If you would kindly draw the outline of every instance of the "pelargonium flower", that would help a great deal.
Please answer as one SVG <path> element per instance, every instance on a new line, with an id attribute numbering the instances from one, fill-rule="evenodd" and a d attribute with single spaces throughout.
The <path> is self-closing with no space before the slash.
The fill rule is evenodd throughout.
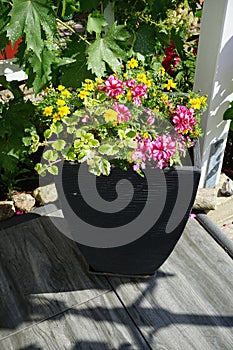
<path id="1" fill-rule="evenodd" d="M 110 75 L 108 79 L 106 80 L 105 81 L 105 88 L 107 96 L 113 98 L 119 95 L 124 94 L 125 94 L 125 90 L 123 88 L 123 83 L 119 78 L 114 75 Z"/>
<path id="2" fill-rule="evenodd" d="M 162 168 L 168 165 L 170 158 L 174 155 L 177 150 L 176 143 L 172 138 L 170 135 L 165 135 L 159 136 L 153 142 L 152 156 L 153 160 L 157 161 L 157 167 Z"/>
<path id="3" fill-rule="evenodd" d="M 131 79 L 126 81 L 125 80 L 124 85 L 129 88 L 134 88 L 136 80 L 135 79 Z"/>
<path id="4" fill-rule="evenodd" d="M 141 97 L 147 98 L 146 92 L 148 87 L 145 83 L 145 85 L 141 84 L 136 84 L 131 90 L 132 95 L 133 97 L 133 101 L 135 105 L 140 106 L 142 103 Z"/>
<path id="5" fill-rule="evenodd" d="M 119 123 L 122 123 L 124 121 L 129 121 L 131 116 L 132 116 L 132 114 L 127 107 L 123 104 L 115 104 L 114 109 L 115 112 L 117 112 L 117 116 L 116 116 Z"/>
<path id="6" fill-rule="evenodd" d="M 196 123 L 196 119 L 194 115 L 194 109 L 192 108 L 187 109 L 187 107 L 186 106 L 178 105 L 173 116 L 173 118 L 172 120 L 175 125 L 175 130 L 179 131 L 177 132 L 185 133 L 193 130 L 193 127 Z"/>

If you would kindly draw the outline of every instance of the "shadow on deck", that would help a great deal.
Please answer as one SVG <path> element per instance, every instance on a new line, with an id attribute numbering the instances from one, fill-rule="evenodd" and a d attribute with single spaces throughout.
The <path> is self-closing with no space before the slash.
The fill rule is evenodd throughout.
<path id="1" fill-rule="evenodd" d="M 146 280 L 106 277 L 99 277 L 88 275 L 86 266 L 75 243 L 60 233 L 47 216 L 38 217 L 0 230 L 0 293 L 1 297 L 0 312 L 0 350 L 79 349 L 157 349 L 181 350 L 198 349 L 213 350 L 232 349 L 233 339 L 233 310 L 232 306 L 233 274 L 232 260 L 195 220 L 190 220 L 182 237 L 170 257 L 159 270 L 156 276 Z M 55 211 L 49 215 L 56 217 L 59 225 L 64 225 L 64 219 Z"/>

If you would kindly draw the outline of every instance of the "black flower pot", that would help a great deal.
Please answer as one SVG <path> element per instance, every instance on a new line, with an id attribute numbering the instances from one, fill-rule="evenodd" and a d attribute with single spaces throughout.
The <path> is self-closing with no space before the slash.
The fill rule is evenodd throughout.
<path id="1" fill-rule="evenodd" d="M 144 276 L 153 275 L 169 256 L 179 239 L 187 222 L 195 198 L 200 176 L 199 142 L 191 150 L 182 167 L 178 166 L 173 168 L 157 169 L 149 169 L 146 177 L 142 178 L 132 170 L 124 171 L 118 168 L 113 168 L 110 175 L 97 177 L 89 173 L 87 169 L 79 175 L 80 168 L 79 164 L 64 162 L 61 179 L 57 182 L 58 194 L 62 193 L 68 203 L 65 207 L 62 200 L 61 204 L 64 215 L 70 225 L 72 234 L 88 264 L 91 272 L 99 274 L 110 274 L 134 276 Z M 103 208 L 95 207 L 82 198 L 85 191 L 88 198 L 92 198 L 92 188 L 89 188 L 89 179 L 96 181 L 96 187 L 101 198 L 110 206 L 117 198 L 116 186 L 120 188 L 122 180 L 128 180 L 133 187 L 132 198 L 128 196 L 126 184 L 122 182 L 123 190 L 119 196 L 120 210 L 110 210 L 104 211 Z M 92 236 L 88 238 L 87 242 L 82 242 L 85 237 L 85 224 L 93 228 Z M 84 223 L 82 227 L 70 219 L 70 211 Z M 119 236 L 114 236 L 106 243 L 112 233 L 114 228 Z M 80 190 L 80 180 L 84 188 L 84 192 Z M 133 229 L 128 229 L 133 222 Z M 98 234 L 101 239 L 98 243 Z M 106 236 L 106 241 L 102 238 Z M 144 214 L 147 209 L 148 213 Z"/>

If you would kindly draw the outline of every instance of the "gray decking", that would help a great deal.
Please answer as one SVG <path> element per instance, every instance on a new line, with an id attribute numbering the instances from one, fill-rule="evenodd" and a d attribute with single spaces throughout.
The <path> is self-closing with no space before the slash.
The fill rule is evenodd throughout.
<path id="1" fill-rule="evenodd" d="M 86 271 L 86 266 L 75 244 L 59 232 L 51 222 L 49 217 L 44 216 L 4 229 L 0 230 L 0 291 L 1 295 L 0 312 L 0 350 L 37 350 L 112 349 L 201 350 L 231 350 L 233 346 L 233 267 L 231 258 L 224 251 L 205 231 L 195 220 L 190 220 L 181 239 L 169 259 L 159 270 L 157 276 L 147 280 L 138 280 L 89 276 Z M 64 225 L 64 221 L 59 215 L 59 211 L 55 211 L 49 215 L 53 215 Z"/>

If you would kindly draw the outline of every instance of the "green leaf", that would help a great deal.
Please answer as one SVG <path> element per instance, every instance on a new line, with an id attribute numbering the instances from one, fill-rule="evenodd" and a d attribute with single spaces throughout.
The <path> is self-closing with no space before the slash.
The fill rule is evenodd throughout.
<path id="1" fill-rule="evenodd" d="M 125 138 L 125 134 L 124 130 L 120 129 L 118 131 L 118 136 L 119 136 L 121 140 Z"/>
<path id="2" fill-rule="evenodd" d="M 47 129 L 46 131 L 45 129 L 44 135 L 45 139 L 51 138 L 50 137 L 52 133 L 53 132 L 49 129 Z"/>
<path id="3" fill-rule="evenodd" d="M 114 71 L 120 70 L 121 66 L 121 61 L 127 59 L 127 52 L 125 51 L 119 46 L 118 41 L 123 41 L 123 37 L 128 37 L 130 36 L 127 31 L 121 26 L 117 26 L 115 23 L 110 26 L 108 31 L 104 38 L 99 38 L 93 43 L 89 46 L 87 51 L 88 55 L 88 67 L 92 72 L 94 74 L 98 77 L 102 77 L 107 69 L 106 64 Z M 123 33 L 126 35 L 124 36 Z"/>
<path id="4" fill-rule="evenodd" d="M 57 141 L 53 142 L 52 147 L 58 151 L 60 151 L 65 148 L 66 142 L 63 140 L 55 140 Z"/>
<path id="5" fill-rule="evenodd" d="M 87 157 L 89 153 L 89 151 L 83 151 L 79 153 L 78 157 L 78 161 L 81 163 L 84 163 L 82 162 L 86 161 Z"/>
<path id="6" fill-rule="evenodd" d="M 103 155 L 105 154 L 109 154 L 110 151 L 111 153 L 112 147 L 112 146 L 108 144 L 102 144 L 98 149 L 99 153 Z"/>
<path id="7" fill-rule="evenodd" d="M 33 86 L 35 93 L 36 94 L 42 90 L 45 86 L 47 86 L 49 80 L 52 72 L 52 67 L 51 69 L 52 63 L 53 65 L 56 60 L 56 55 L 45 47 L 38 58 L 38 55 L 34 55 L 29 58 L 29 61 L 32 66 L 35 73 L 35 78 L 33 82 Z"/>
<path id="8" fill-rule="evenodd" d="M 87 26 L 87 30 L 91 35 L 93 31 L 94 32 L 97 34 L 99 34 L 103 31 L 102 30 L 107 24 L 105 17 L 102 15 L 101 15 L 99 11 L 94 11 L 93 13 L 89 14 L 88 19 Z"/>
<path id="9" fill-rule="evenodd" d="M 99 4 L 99 0 L 80 0 L 80 5 L 81 11 L 85 12 L 89 12 L 93 9 L 96 9 Z"/>
<path id="10" fill-rule="evenodd" d="M 68 45 L 66 50 L 64 50 L 63 54 L 75 60 L 76 61 L 68 65 L 63 65 L 60 69 L 61 78 L 61 83 L 65 86 L 76 88 L 80 87 L 83 80 L 87 78 L 92 78 L 91 72 L 87 68 L 86 45 L 86 43 L 82 41 L 77 42 L 76 37 L 71 37 L 71 41 Z"/>
<path id="11" fill-rule="evenodd" d="M 58 158 L 58 153 L 56 151 L 52 150 L 48 150 L 43 153 L 43 157 L 44 159 L 49 161 L 50 162 L 56 161 Z"/>
<path id="12" fill-rule="evenodd" d="M 226 120 L 231 120 L 229 119 L 233 120 L 233 107 L 231 107 L 225 111 L 223 115 L 223 119 Z"/>
<path id="13" fill-rule="evenodd" d="M 99 145 L 99 141 L 95 139 L 89 141 L 89 145 L 91 145 L 93 147 L 98 147 Z"/>
<path id="14" fill-rule="evenodd" d="M 61 123 L 54 123 L 50 126 L 50 130 L 54 133 L 57 134 L 57 135 L 63 131 L 63 127 Z"/>
<path id="15" fill-rule="evenodd" d="M 58 167 L 54 165 L 52 166 L 47 168 L 48 172 L 52 174 L 53 175 L 58 175 Z"/>
<path id="16" fill-rule="evenodd" d="M 134 138 L 136 135 L 137 134 L 136 131 L 132 130 L 131 130 L 127 132 L 126 135 L 126 136 L 130 138 Z"/>
<path id="17" fill-rule="evenodd" d="M 9 39 L 14 43 L 20 36 L 25 35 L 28 50 L 31 49 L 38 57 L 44 46 L 42 35 L 42 29 L 47 34 L 51 36 L 56 32 L 56 19 L 55 15 L 52 11 L 48 1 L 46 0 L 14 0 L 10 14 L 11 19 L 7 31 Z"/>
<path id="18" fill-rule="evenodd" d="M 153 26 L 143 23 L 139 28 L 136 33 L 136 40 L 134 46 L 134 50 L 135 52 L 139 52 L 143 55 L 150 55 L 154 53 L 155 47 L 156 42 L 155 29 Z"/>

